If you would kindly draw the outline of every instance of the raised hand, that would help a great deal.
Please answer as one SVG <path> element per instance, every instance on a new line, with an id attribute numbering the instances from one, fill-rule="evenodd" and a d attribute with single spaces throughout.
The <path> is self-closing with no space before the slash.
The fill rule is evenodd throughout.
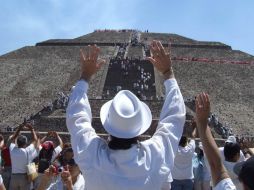
<path id="1" fill-rule="evenodd" d="M 80 55 L 81 73 L 81 78 L 87 81 L 89 81 L 93 74 L 95 74 L 101 67 L 106 61 L 102 59 L 98 59 L 99 51 L 100 53 L 100 48 L 95 45 L 91 46 L 89 45 L 87 51 L 80 50 Z"/>
<path id="2" fill-rule="evenodd" d="M 66 170 L 62 172 L 61 176 L 63 183 L 66 187 L 68 189 L 72 189 L 72 177 L 70 173 L 68 165 L 67 165 L 66 169 L 65 167 Z"/>
<path id="3" fill-rule="evenodd" d="M 204 93 L 200 93 L 196 98 L 195 102 L 196 106 L 196 120 L 198 124 L 198 126 L 204 126 L 206 127 L 208 122 L 208 118 L 210 113 L 210 102 L 208 94 Z"/>
<path id="4" fill-rule="evenodd" d="M 32 125 L 30 123 L 26 123 L 23 128 L 24 129 L 26 129 L 32 131 L 34 129 Z"/>
<path id="5" fill-rule="evenodd" d="M 151 53 L 151 57 L 147 57 L 147 60 L 149 60 L 159 72 L 163 75 L 165 79 L 169 78 L 173 78 L 174 77 L 173 73 L 171 60 L 170 57 L 170 53 L 166 52 L 160 41 L 158 41 L 154 40 L 151 44 L 150 49 Z"/>
<path id="6" fill-rule="evenodd" d="M 56 131 L 52 131 L 52 137 L 57 138 L 58 137 L 58 133 Z"/>

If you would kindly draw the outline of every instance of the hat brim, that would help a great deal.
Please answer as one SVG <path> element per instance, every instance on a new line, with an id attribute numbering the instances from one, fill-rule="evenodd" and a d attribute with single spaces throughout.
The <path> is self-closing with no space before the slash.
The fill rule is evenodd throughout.
<path id="1" fill-rule="evenodd" d="M 110 135 L 120 138 L 133 138 L 142 134 L 146 131 L 147 131 L 151 124 L 152 120 L 152 116 L 151 112 L 149 108 L 145 103 L 141 101 L 140 107 L 141 111 L 140 125 L 140 129 L 138 131 L 132 132 L 134 131 L 129 131 L 128 133 L 124 133 L 120 131 L 115 130 L 110 123 L 107 122 L 107 119 L 110 107 L 113 101 L 114 100 L 111 100 L 107 102 L 101 107 L 100 114 L 100 116 L 101 122 L 104 128 Z"/>

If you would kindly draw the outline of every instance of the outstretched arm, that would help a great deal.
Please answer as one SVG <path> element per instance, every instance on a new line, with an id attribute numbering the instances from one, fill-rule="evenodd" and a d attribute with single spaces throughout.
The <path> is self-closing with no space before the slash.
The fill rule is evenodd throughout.
<path id="1" fill-rule="evenodd" d="M 7 143 L 8 148 L 11 143 L 15 143 L 16 138 L 17 138 L 20 133 L 20 132 L 24 126 L 22 123 L 21 126 L 20 124 L 16 130 L 13 135 L 10 136 L 7 142 Z"/>
<path id="2" fill-rule="evenodd" d="M 32 142 L 35 146 L 36 147 L 37 147 L 36 144 L 37 146 L 38 140 L 37 135 L 33 127 L 30 123 L 28 123 L 24 126 L 29 130 L 30 130 L 30 131 L 32 135 Z"/>
<path id="3" fill-rule="evenodd" d="M 88 82 L 93 75 L 100 69 L 105 60 L 98 59 L 100 49 L 95 45 L 93 46 L 89 46 L 87 51 L 80 51 L 81 73 L 81 80 L 78 81 L 73 89 L 71 94 L 69 100 L 68 106 L 66 112 L 66 121 L 68 130 L 71 135 L 71 142 L 74 153 L 75 160 L 79 165 L 81 169 L 86 166 L 83 165 L 93 161 L 93 155 L 89 150 L 94 151 L 99 143 L 92 143 L 93 146 L 87 146 L 95 139 L 99 139 L 91 125 L 92 119 L 92 114 L 90 106 L 87 95 L 88 86 Z"/>
<path id="4" fill-rule="evenodd" d="M 173 162 L 180 138 L 182 134 L 185 120 L 185 115 L 186 113 L 184 101 L 177 82 L 174 77 L 170 55 L 169 53 L 165 51 L 164 47 L 162 46 L 161 42 L 157 41 L 153 41 L 151 45 L 151 55 L 153 56 L 147 58 L 162 75 L 165 79 L 164 83 L 166 91 L 165 94 L 165 101 L 161 111 L 159 123 L 155 133 L 152 140 L 157 142 L 152 144 L 160 145 L 156 148 L 160 153 L 164 153 L 165 161 L 170 168 L 174 167 L 173 166 Z"/>
<path id="5" fill-rule="evenodd" d="M 210 166 L 212 177 L 213 182 L 214 186 L 215 186 L 222 180 L 229 177 L 225 168 L 221 160 L 218 148 L 214 139 L 208 126 L 208 117 L 210 113 L 210 102 L 208 94 L 204 93 L 202 93 L 197 96 L 196 101 L 196 117 L 197 127 L 201 142 L 202 142 L 204 151 L 207 159 Z"/>
<path id="6" fill-rule="evenodd" d="M 62 149 L 63 147 L 63 142 L 59 134 L 55 131 L 52 132 L 55 138 L 57 138 L 57 139 L 59 143 L 59 145 Z"/>

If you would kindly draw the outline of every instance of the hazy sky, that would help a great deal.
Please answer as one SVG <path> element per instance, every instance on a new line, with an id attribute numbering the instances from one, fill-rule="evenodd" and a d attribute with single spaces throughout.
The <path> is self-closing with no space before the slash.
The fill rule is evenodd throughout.
<path id="1" fill-rule="evenodd" d="M 0 5 L 0 55 L 27 45 L 35 45 L 35 43 L 49 39 L 60 38 L 74 38 L 91 32 L 95 29 L 117 29 L 126 28 L 143 30 L 147 29 L 152 32 L 157 32 L 174 33 L 198 40 L 211 41 L 218 41 L 230 45 L 234 49 L 240 50 L 254 55 L 254 20 L 254 0 L 248 0 L 241 1 L 237 0 L 140 0 L 39 0 L 1 0 Z"/>

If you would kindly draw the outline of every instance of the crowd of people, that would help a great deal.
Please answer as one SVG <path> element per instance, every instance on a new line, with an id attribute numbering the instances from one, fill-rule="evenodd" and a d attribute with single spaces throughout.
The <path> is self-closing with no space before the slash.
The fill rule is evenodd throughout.
<path id="1" fill-rule="evenodd" d="M 42 138 L 37 136 L 31 124 L 20 125 L 20 126 L 8 139 L 5 144 L 2 134 L 0 137 L 1 159 L 1 172 L 0 183 L 7 189 L 35 189 L 39 190 L 50 189 L 63 189 L 64 186 L 70 186 L 75 189 L 85 189 L 85 178 L 79 168 L 75 161 L 73 150 L 69 142 L 64 143 L 56 131 L 51 131 Z M 197 134 L 196 127 L 190 137 L 181 136 L 175 156 L 174 163 L 171 173 L 161 189 L 173 189 L 206 190 L 212 189 L 211 173 L 208 161 L 204 153 L 202 142 L 195 143 L 195 138 Z M 245 161 L 249 158 L 253 157 L 253 151 L 245 155 L 242 151 L 236 137 L 232 136 L 229 136 L 225 143 L 224 147 L 219 147 L 219 152 L 221 160 L 234 184 L 237 188 L 235 189 L 244 190 L 238 178 L 238 176 L 234 171 L 234 166 Z M 33 162 L 37 165 L 38 177 L 34 180 L 32 182 L 27 180 L 26 164 Z M 28 143 L 27 137 L 19 134 L 21 130 L 30 130 L 32 135 L 32 139 L 30 143 Z M 109 141 L 112 149 L 114 149 L 114 142 Z"/>
<path id="2" fill-rule="evenodd" d="M 100 68 L 106 60 L 97 60 L 100 50 L 96 45 L 88 47 L 88 51 L 81 51 L 81 77 L 72 89 L 71 94 L 68 98 L 68 106 L 66 112 L 66 122 L 72 141 L 64 143 L 56 131 L 50 131 L 45 137 L 40 137 L 35 131 L 32 124 L 27 121 L 19 126 L 5 143 L 4 136 L 0 136 L 1 161 L 0 189 L 21 190 L 70 189 L 81 190 L 85 189 L 100 190 L 104 189 L 143 190 L 155 189 L 172 190 L 214 189 L 219 190 L 254 190 L 254 160 L 253 151 L 246 155 L 241 151 L 241 147 L 235 136 L 229 136 L 223 147 L 217 147 L 209 127 L 210 103 L 208 93 L 199 93 L 195 100 L 196 124 L 190 138 L 183 135 L 183 129 L 186 115 L 185 104 L 179 87 L 175 78 L 169 53 L 163 47 L 159 41 L 153 41 L 150 48 L 151 56 L 147 58 L 151 63 L 163 76 L 165 88 L 165 98 L 156 130 L 152 137 L 144 141 L 139 141 L 139 136 L 149 129 L 152 121 L 152 116 L 150 108 L 129 90 L 119 90 L 114 97 L 101 107 L 100 116 L 101 122 L 109 137 L 107 141 L 98 136 L 92 126 L 92 113 L 87 94 L 90 79 Z M 20 131 L 31 131 L 31 140 L 29 143 L 27 137 Z M 195 138 L 198 134 L 200 141 L 197 147 Z M 143 76 L 148 77 L 149 75 L 142 72 Z M 33 166 L 37 166 L 34 170 L 30 170 Z"/>
<path id="3" fill-rule="evenodd" d="M 81 189 L 85 189 L 85 182 L 84 177 L 81 172 L 73 157 L 74 157 L 73 151 L 70 142 L 65 142 L 64 144 L 58 133 L 54 131 L 49 132 L 43 137 L 38 136 L 30 122 L 19 126 L 13 134 L 4 143 L 4 137 L 0 134 L 1 162 L 1 174 L 0 181 L 3 188 L 1 189 L 20 190 L 41 190 L 66 189 Z M 35 179 L 29 180 L 27 170 L 28 165 L 32 163 L 36 166 L 36 174 Z M 31 131 L 32 138 L 30 142 L 26 136 L 19 133 L 25 130 Z"/>
<path id="4" fill-rule="evenodd" d="M 155 93 L 155 89 L 154 78 L 152 72 L 145 67 L 147 61 L 143 60 L 135 59 L 130 59 L 126 58 L 128 59 L 111 59 L 110 62 L 109 67 L 110 73 L 117 73 L 122 74 L 120 75 L 124 77 L 119 77 L 118 80 L 115 80 L 114 77 L 109 76 L 108 78 L 112 78 L 112 81 L 108 81 L 106 80 L 104 88 L 105 93 L 104 98 L 108 98 L 112 97 L 112 96 L 123 88 L 126 89 L 132 89 L 133 93 L 134 93 L 143 100 L 151 100 L 155 98 L 156 97 L 152 97 Z"/>
<path id="5" fill-rule="evenodd" d="M 132 33 L 131 38 L 131 44 L 132 46 L 136 46 L 141 45 L 140 36 L 141 36 L 141 32 L 136 30 L 135 29 Z"/>

